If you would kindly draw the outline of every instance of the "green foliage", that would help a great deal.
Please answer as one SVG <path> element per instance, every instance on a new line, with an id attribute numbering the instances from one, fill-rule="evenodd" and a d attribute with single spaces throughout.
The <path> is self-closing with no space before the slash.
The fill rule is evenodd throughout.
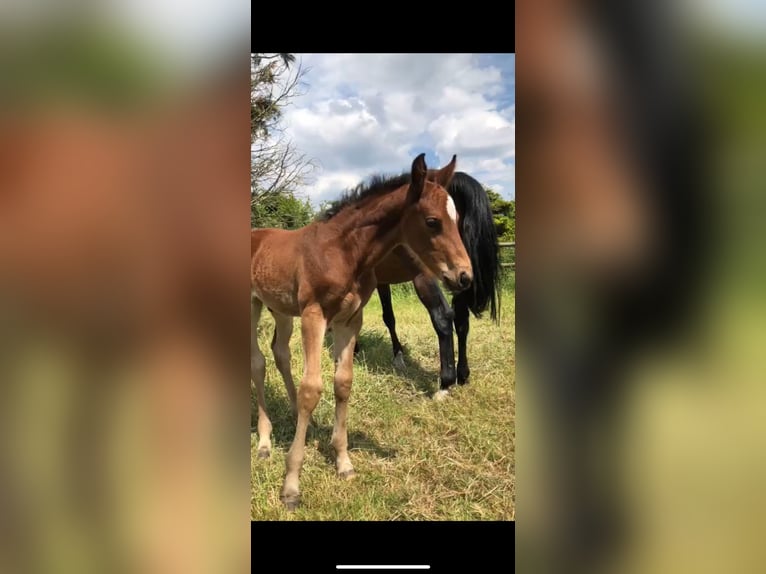
<path id="1" fill-rule="evenodd" d="M 0 76 L 3 80 L 1 96 L 5 112 L 11 106 L 27 107 L 39 105 L 85 104 L 101 111 L 109 110 L 130 109 L 150 101 L 168 87 L 167 61 L 151 53 L 135 38 L 111 28 L 105 28 L 87 23 L 73 21 L 60 27 L 30 31 L 23 27 L 18 30 L 9 27 L 0 38 Z"/>
<path id="2" fill-rule="evenodd" d="M 516 220 L 515 207 L 515 200 L 508 201 L 504 199 L 496 192 L 490 189 L 486 189 L 489 199 L 496 227 L 498 238 L 501 241 L 515 241 L 515 224 Z"/>
<path id="3" fill-rule="evenodd" d="M 272 227 L 288 229 L 295 229 L 305 226 L 312 220 L 314 213 L 309 201 L 299 199 L 291 192 L 284 192 L 280 193 L 269 193 L 253 199 L 251 203 L 251 227 Z"/>

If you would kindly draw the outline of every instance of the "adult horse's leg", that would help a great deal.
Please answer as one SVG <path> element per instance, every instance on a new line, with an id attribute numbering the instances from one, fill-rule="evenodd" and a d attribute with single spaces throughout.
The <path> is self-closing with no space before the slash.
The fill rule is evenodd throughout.
<path id="1" fill-rule="evenodd" d="M 458 344 L 458 360 L 457 369 L 458 383 L 462 385 L 467 384 L 470 373 L 467 357 L 467 338 L 469 331 L 469 307 L 468 303 L 469 293 L 464 292 L 454 296 L 453 301 L 455 330 L 457 334 Z"/>
<path id="2" fill-rule="evenodd" d="M 440 367 L 440 390 L 433 396 L 437 400 L 444 398 L 450 386 L 454 385 L 456 378 L 454 358 L 454 346 L 452 325 L 454 313 L 443 294 L 436 279 L 429 275 L 419 274 L 413 281 L 416 292 L 422 303 L 428 310 L 432 324 L 437 334 L 439 343 Z"/>
<path id="3" fill-rule="evenodd" d="M 286 475 L 281 494 L 281 499 L 289 511 L 296 509 L 300 502 L 299 478 L 305 452 L 305 438 L 311 415 L 318 403 L 322 390 L 321 367 L 321 355 L 326 326 L 326 322 L 321 307 L 314 305 L 305 309 L 301 317 L 301 329 L 304 359 L 304 374 L 297 395 L 298 416 L 295 436 L 286 458 Z"/>
<path id="4" fill-rule="evenodd" d="M 272 310 L 272 314 L 275 320 L 275 330 L 271 346 L 277 368 L 283 379 L 294 416 L 297 415 L 297 402 L 296 391 L 291 371 L 291 354 L 289 345 L 293 329 L 293 317 L 283 315 Z"/>
<path id="5" fill-rule="evenodd" d="M 335 368 L 334 380 L 335 408 L 335 422 L 332 435 L 331 443 L 336 452 L 336 468 L 340 478 L 349 479 L 356 475 L 348 453 L 347 420 L 347 408 L 352 385 L 353 369 L 353 351 L 357 335 L 361 327 L 362 321 L 362 309 L 358 313 L 349 324 L 333 325 Z"/>
<path id="6" fill-rule="evenodd" d="M 378 284 L 377 289 L 381 304 L 384 323 L 388 329 L 391 338 L 394 358 L 394 365 L 399 368 L 404 368 L 403 349 L 395 330 L 396 322 L 392 304 L 390 285 L 386 284 Z"/>
<path id="7" fill-rule="evenodd" d="M 261 315 L 263 304 L 260 300 L 253 298 L 251 304 L 251 378 L 255 384 L 256 396 L 258 411 L 257 428 L 259 440 L 257 454 L 258 458 L 266 458 L 270 456 L 271 448 L 271 442 L 270 437 L 272 426 L 266 411 L 265 404 L 264 384 L 265 378 L 265 358 L 259 347 L 257 328 Z"/>

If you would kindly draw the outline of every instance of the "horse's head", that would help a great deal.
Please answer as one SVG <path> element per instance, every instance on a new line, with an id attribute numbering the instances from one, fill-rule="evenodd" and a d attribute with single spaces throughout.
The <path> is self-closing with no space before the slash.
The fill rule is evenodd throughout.
<path id="1" fill-rule="evenodd" d="M 425 161 L 425 154 L 421 154 L 413 161 L 412 168 L 411 181 L 407 197 L 407 208 L 402 220 L 402 226 L 405 242 L 429 270 L 442 280 L 449 289 L 456 292 L 467 289 L 471 284 L 473 276 L 471 262 L 458 231 L 456 206 L 446 189 L 449 185 L 455 171 L 456 155 L 447 166 L 429 175 Z"/>

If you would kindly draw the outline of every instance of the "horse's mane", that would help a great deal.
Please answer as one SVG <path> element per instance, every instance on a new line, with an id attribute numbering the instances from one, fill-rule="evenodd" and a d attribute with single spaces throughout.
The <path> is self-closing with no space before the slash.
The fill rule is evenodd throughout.
<path id="1" fill-rule="evenodd" d="M 340 198 L 332 202 L 319 213 L 316 217 L 316 221 L 325 221 L 329 220 L 347 207 L 355 205 L 368 198 L 388 193 L 409 183 L 411 179 L 411 174 L 407 173 L 397 175 L 383 175 L 379 174 L 373 175 L 367 180 L 360 183 L 356 186 L 344 192 Z"/>
<path id="2" fill-rule="evenodd" d="M 469 308 L 476 317 L 480 317 L 485 310 L 489 309 L 491 318 L 495 321 L 499 321 L 501 268 L 497 235 L 489 198 L 481 183 L 471 176 L 462 172 L 456 172 L 447 191 L 455 202 L 457 210 L 460 215 L 460 234 L 472 263 L 474 278 L 471 287 L 466 293 Z"/>

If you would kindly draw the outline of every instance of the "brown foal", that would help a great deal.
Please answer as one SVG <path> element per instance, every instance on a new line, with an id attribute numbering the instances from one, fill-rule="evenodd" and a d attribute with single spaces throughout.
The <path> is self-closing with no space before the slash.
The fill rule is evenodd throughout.
<path id="1" fill-rule="evenodd" d="M 264 304 L 274 316 L 276 326 L 272 349 L 277 367 L 282 376 L 297 420 L 296 433 L 286 458 L 286 474 L 280 498 L 289 510 L 296 509 L 300 501 L 299 476 L 303 461 L 307 428 L 322 391 L 320 364 L 324 335 L 329 328 L 333 332 L 335 369 L 334 379 L 335 419 L 331 442 L 336 452 L 336 464 L 339 478 L 353 478 L 354 469 L 348 454 L 346 419 L 352 380 L 353 352 L 357 335 L 362 324 L 362 311 L 376 287 L 375 266 L 396 246 L 406 244 L 451 291 L 468 289 L 472 280 L 471 262 L 459 235 L 454 210 L 446 190 L 455 171 L 456 157 L 431 178 L 422 153 L 413 161 L 410 182 L 400 178 L 377 181 L 368 188 L 347 198 L 337 211 L 298 230 L 254 229 L 251 238 L 251 375 L 255 384 L 258 409 L 258 458 L 269 457 L 271 449 L 271 424 L 265 409 L 264 385 L 266 360 L 258 345 L 257 327 Z M 293 317 L 300 317 L 304 363 L 304 373 L 297 393 L 291 376 L 289 342 L 293 326 Z"/>

